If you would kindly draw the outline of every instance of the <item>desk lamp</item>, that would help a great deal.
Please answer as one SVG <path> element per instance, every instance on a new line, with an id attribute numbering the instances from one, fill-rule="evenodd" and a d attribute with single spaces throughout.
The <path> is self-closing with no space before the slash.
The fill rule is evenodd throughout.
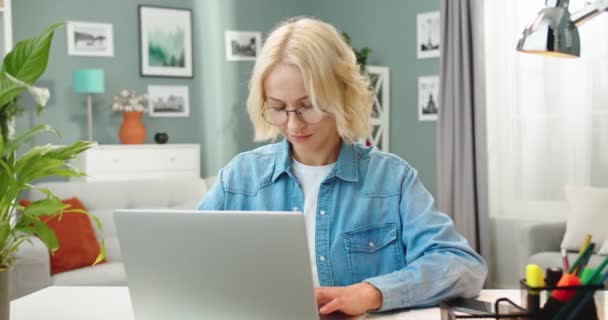
<path id="1" fill-rule="evenodd" d="M 580 40 L 578 31 L 578 27 L 593 18 L 608 10 L 608 0 L 596 0 L 592 3 L 588 3 L 584 8 L 572 14 L 568 11 L 569 0 L 546 0 L 545 6 L 530 23 L 524 30 L 517 44 L 517 50 L 523 52 L 550 56 L 574 58 L 580 57 Z"/>
<path id="2" fill-rule="evenodd" d="M 72 76 L 72 89 L 74 93 L 87 94 L 88 131 L 88 137 L 89 141 L 93 141 L 92 118 L 92 94 L 97 93 L 102 93 L 105 91 L 104 78 L 104 71 L 100 69 L 78 69 L 73 71 Z"/>

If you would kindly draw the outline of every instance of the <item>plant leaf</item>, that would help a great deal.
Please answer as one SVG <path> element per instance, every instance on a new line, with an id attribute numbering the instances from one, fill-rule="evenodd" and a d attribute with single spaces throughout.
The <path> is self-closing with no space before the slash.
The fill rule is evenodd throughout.
<path id="1" fill-rule="evenodd" d="M 41 240 L 51 252 L 52 255 L 59 247 L 59 244 L 56 236 L 53 230 L 46 225 L 46 224 L 35 218 L 29 218 L 30 222 L 26 225 L 18 228 L 18 230 L 27 234 L 39 236 L 37 237 Z"/>
<path id="2" fill-rule="evenodd" d="M 40 200 L 33 202 L 27 206 L 22 213 L 33 217 L 37 217 L 45 215 L 50 215 L 66 209 L 69 206 L 65 204 L 59 199 L 50 198 L 46 199 Z"/>
<path id="3" fill-rule="evenodd" d="M 44 73 L 47 66 L 52 38 L 55 30 L 66 24 L 63 22 L 52 25 L 40 34 L 30 38 L 25 39 L 17 43 L 9 54 L 4 59 L 2 67 L 2 78 L 5 71 L 25 83 L 32 84 Z"/>
<path id="4" fill-rule="evenodd" d="M 4 108 L 7 104 L 18 96 L 22 91 L 26 89 L 26 87 L 15 83 L 9 80 L 4 76 L 0 74 L 0 108 Z"/>
<path id="5" fill-rule="evenodd" d="M 20 146 L 30 140 L 36 135 L 43 132 L 52 132 L 58 135 L 60 135 L 58 131 L 49 126 L 45 124 L 41 124 L 31 128 L 20 134 L 6 144 L 0 154 L 0 158 L 4 156 L 8 153 L 12 151 L 16 151 Z"/>

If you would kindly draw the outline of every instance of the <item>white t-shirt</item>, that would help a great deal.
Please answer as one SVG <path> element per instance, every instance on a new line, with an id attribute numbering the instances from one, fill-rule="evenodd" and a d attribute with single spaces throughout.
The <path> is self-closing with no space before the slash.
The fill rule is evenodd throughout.
<path id="1" fill-rule="evenodd" d="M 293 170 L 301 185 L 304 196 L 304 206 L 303 211 L 305 219 L 306 225 L 310 260 L 312 265 L 313 279 L 315 286 L 319 286 L 315 249 L 315 234 L 316 224 L 317 202 L 321 183 L 329 174 L 335 165 L 335 163 L 323 166 L 313 166 L 305 165 L 293 159 Z"/>

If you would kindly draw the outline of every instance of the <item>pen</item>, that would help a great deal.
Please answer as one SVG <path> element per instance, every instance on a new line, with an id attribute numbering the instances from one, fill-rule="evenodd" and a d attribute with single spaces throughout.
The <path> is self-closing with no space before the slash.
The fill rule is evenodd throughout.
<path id="1" fill-rule="evenodd" d="M 536 316 L 535 316 L 537 320 L 551 320 L 561 309 L 574 295 L 577 292 L 574 290 L 558 289 L 561 287 L 567 287 L 580 286 L 581 282 L 577 277 L 571 274 L 564 274 L 559 280 L 557 287 L 552 293 L 548 300 L 543 307 Z"/>
<path id="2" fill-rule="evenodd" d="M 571 320 L 575 319 L 576 315 L 580 312 L 582 307 L 584 306 L 588 303 L 591 298 L 592 300 L 595 291 L 591 290 L 593 291 L 586 292 L 583 297 L 567 319 L 567 320 Z M 597 283 L 600 284 L 608 280 L 608 270 L 601 278 Z M 558 314 L 555 319 L 559 319 L 560 314 Z M 598 270 L 600 269 L 599 267 Z"/>
<path id="3" fill-rule="evenodd" d="M 571 315 L 571 316 L 579 312 L 583 305 L 587 303 L 590 298 L 588 296 L 592 297 L 594 292 L 592 291 L 587 292 L 581 291 L 574 296 L 557 314 L 554 319 L 557 320 L 562 319 L 565 315 L 568 309 L 570 309 L 577 301 L 581 301 Z M 600 284 L 608 279 L 608 271 L 603 275 L 600 280 L 596 282 L 592 282 L 602 271 L 608 264 L 608 256 L 602 262 L 588 278 L 587 283 L 583 283 L 583 285 L 596 284 Z"/>
<path id="4" fill-rule="evenodd" d="M 564 271 L 568 271 L 570 268 L 567 252 L 568 251 L 564 248 L 562 248 L 561 251 L 562 258 L 563 268 Z"/>
<path id="5" fill-rule="evenodd" d="M 593 242 L 591 242 L 588 246 L 592 248 L 586 253 L 588 254 L 584 257 L 582 262 L 578 268 L 577 272 L 577 276 L 581 274 L 583 270 L 589 262 L 592 255 L 593 251 L 595 247 L 595 243 Z"/>
<path id="6" fill-rule="evenodd" d="M 540 310 L 540 294 L 539 290 L 530 290 L 530 288 L 536 288 L 544 286 L 544 276 L 542 270 L 538 265 L 534 264 L 528 264 L 526 267 L 526 283 L 529 288 L 527 296 L 527 310 L 534 314 Z"/>
<path id="7" fill-rule="evenodd" d="M 578 266 L 582 263 L 584 258 L 589 252 L 592 249 L 590 245 L 587 245 L 587 246 L 583 251 L 577 258 L 574 263 L 570 268 L 568 273 L 575 273 L 575 270 L 577 270 Z"/>

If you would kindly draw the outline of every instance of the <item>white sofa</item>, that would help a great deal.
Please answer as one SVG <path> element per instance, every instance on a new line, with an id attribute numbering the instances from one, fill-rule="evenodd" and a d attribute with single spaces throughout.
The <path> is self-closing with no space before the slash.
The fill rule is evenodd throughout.
<path id="1" fill-rule="evenodd" d="M 39 185 L 49 189 L 61 198 L 78 197 L 86 208 L 89 213 L 95 215 L 100 219 L 103 226 L 106 249 L 106 263 L 72 270 L 51 276 L 48 250 L 38 238 L 32 238 L 32 243 L 24 243 L 16 255 L 16 265 L 12 268 L 11 281 L 11 297 L 14 299 L 51 285 L 84 286 L 103 286 L 126 285 L 126 279 L 112 213 L 114 209 L 156 208 L 194 209 L 199 201 L 214 182 L 215 177 L 204 179 L 167 179 L 159 180 L 68 182 L 54 182 L 46 183 Z M 39 200 L 43 195 L 38 192 L 28 192 L 21 197 L 30 200 Z M 97 233 L 98 239 L 101 234 Z"/>

